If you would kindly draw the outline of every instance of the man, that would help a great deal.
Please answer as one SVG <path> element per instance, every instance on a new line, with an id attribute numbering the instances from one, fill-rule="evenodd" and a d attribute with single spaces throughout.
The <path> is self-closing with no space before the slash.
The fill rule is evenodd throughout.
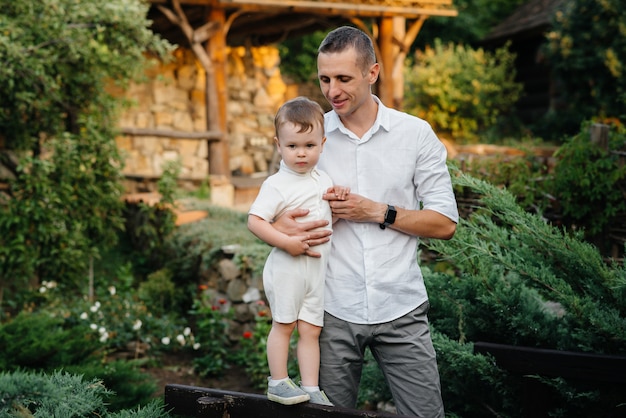
<path id="1" fill-rule="evenodd" d="M 319 47 L 317 62 L 321 90 L 333 109 L 325 115 L 326 147 L 318 166 L 328 173 L 335 184 L 341 184 L 352 189 L 346 200 L 340 201 L 330 194 L 324 196 L 330 203 L 333 215 L 340 219 L 335 223 L 326 281 L 324 326 L 320 339 L 321 358 L 320 384 L 333 404 L 353 408 L 356 404 L 365 348 L 369 347 L 382 370 L 391 390 L 398 413 L 423 417 L 444 417 L 436 358 L 430 335 L 427 314 L 429 306 L 426 290 L 417 259 L 418 237 L 450 239 L 455 233 L 458 214 L 446 161 L 446 150 L 426 121 L 386 107 L 370 91 L 380 72 L 371 40 L 363 31 L 350 27 L 341 27 L 328 34 Z M 295 222 L 307 211 L 293 211 L 275 222 L 274 226 L 287 234 L 300 237 L 309 246 L 308 255 L 317 257 L 314 246 L 327 241 L 328 233 L 312 231 L 326 222 Z"/>

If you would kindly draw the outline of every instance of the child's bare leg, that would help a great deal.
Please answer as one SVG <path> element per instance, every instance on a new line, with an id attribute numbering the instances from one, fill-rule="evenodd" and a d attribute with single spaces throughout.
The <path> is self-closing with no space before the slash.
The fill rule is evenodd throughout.
<path id="1" fill-rule="evenodd" d="M 291 336 L 296 324 L 295 322 L 286 324 L 284 323 L 278 323 L 274 321 L 268 337 L 266 351 L 267 349 L 267 356 L 270 373 L 272 380 L 278 380 L 288 377 L 288 372 L 287 367 L 289 351 L 289 345 Z"/>
<path id="2" fill-rule="evenodd" d="M 313 325 L 307 322 L 298 320 L 298 331 L 299 337 L 297 345 L 297 354 L 301 378 L 302 382 L 302 386 L 318 386 L 320 354 L 319 347 L 319 336 L 321 332 L 321 327 Z"/>

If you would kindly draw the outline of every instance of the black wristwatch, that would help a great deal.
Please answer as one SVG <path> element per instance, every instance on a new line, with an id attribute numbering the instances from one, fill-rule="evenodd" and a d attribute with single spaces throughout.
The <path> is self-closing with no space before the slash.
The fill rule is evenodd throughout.
<path id="1" fill-rule="evenodd" d="M 380 224 L 379 223 L 380 228 L 384 230 L 386 227 L 394 223 L 396 218 L 397 212 L 394 206 L 391 205 L 387 205 L 387 209 L 385 215 L 384 222 Z"/>

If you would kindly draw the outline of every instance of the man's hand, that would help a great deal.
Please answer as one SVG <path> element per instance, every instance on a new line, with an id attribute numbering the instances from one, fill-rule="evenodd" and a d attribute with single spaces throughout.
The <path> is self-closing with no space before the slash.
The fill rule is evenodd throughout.
<path id="1" fill-rule="evenodd" d="M 354 193 L 349 193 L 344 199 L 340 199 L 335 193 L 327 193 L 322 197 L 330 203 L 333 216 L 338 218 L 356 222 L 374 222 L 381 223 L 384 219 L 384 214 L 386 209 L 386 205 L 376 202 Z"/>
<path id="2" fill-rule="evenodd" d="M 321 254 L 312 250 L 314 246 L 329 242 L 332 231 L 325 229 L 315 230 L 324 227 L 328 225 L 328 221 L 324 220 L 318 220 L 306 222 L 298 222 L 294 219 L 308 215 L 309 210 L 304 209 L 296 209 L 287 212 L 273 222 L 273 227 L 279 231 L 293 238 L 296 238 L 310 247 L 304 254 L 313 257 L 319 258 Z"/>

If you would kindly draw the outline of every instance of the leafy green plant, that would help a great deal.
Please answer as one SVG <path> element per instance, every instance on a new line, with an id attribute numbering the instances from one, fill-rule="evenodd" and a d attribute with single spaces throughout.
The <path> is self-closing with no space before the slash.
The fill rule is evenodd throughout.
<path id="1" fill-rule="evenodd" d="M 106 247 L 114 243 L 121 225 L 120 182 L 121 159 L 114 142 L 117 113 L 122 102 L 111 94 L 110 83 L 123 87 L 141 76 L 149 60 L 147 52 L 164 59 L 172 47 L 150 31 L 147 17 L 149 4 L 136 0 L 78 2 L 71 0 L 52 0 L 40 2 L 1 0 L 0 31 L 0 134 L 3 146 L 2 159 L 5 164 L 1 180 L 9 185 L 0 204 L 0 305 L 4 314 L 4 291 L 11 291 L 11 304 L 22 290 L 28 291 L 30 279 L 39 277 L 54 281 L 74 292 L 85 277 L 90 261 L 97 258 Z"/>
<path id="2" fill-rule="evenodd" d="M 597 144 L 591 142 L 589 134 L 590 123 L 583 124 L 580 132 L 566 141 L 555 155 L 557 161 L 554 171 L 554 177 L 552 186 L 555 194 L 561 205 L 566 224 L 585 230 L 589 237 L 602 233 L 611 224 L 626 213 L 626 201 L 624 197 L 626 190 L 626 169 L 619 154 L 613 151 L 626 150 L 626 129 L 618 126 L 609 133 L 609 144 L 608 149 L 604 149 Z"/>
<path id="3" fill-rule="evenodd" d="M 267 358 L 267 339 L 271 326 L 271 321 L 266 310 L 260 309 L 255 317 L 254 327 L 252 331 L 245 331 L 242 336 L 239 345 L 239 349 L 234 361 L 243 366 L 252 384 L 259 389 L 266 387 L 269 373 Z"/>
<path id="4" fill-rule="evenodd" d="M 134 266 L 138 272 L 154 271 L 162 268 L 165 264 L 168 254 L 167 240 L 173 232 L 175 227 L 175 216 L 174 211 L 176 188 L 176 180 L 180 172 L 181 166 L 180 161 L 169 161 L 164 165 L 162 175 L 158 182 L 158 187 L 160 198 L 158 202 L 154 204 L 147 202 L 127 202 L 124 209 L 125 225 L 126 236 L 135 255 Z"/>
<path id="5" fill-rule="evenodd" d="M 216 304 L 209 295 L 202 293 L 201 297 L 195 300 L 193 308 L 190 313 L 194 316 L 196 327 L 196 338 L 198 345 L 198 354 L 194 360 L 194 364 L 197 372 L 201 375 L 206 376 L 216 376 L 220 374 L 228 367 L 230 342 L 228 338 L 228 320 L 232 318 L 232 313 L 227 304 L 225 299 L 219 299 Z"/>
<path id="6" fill-rule="evenodd" d="M 431 123 L 436 131 L 450 134 L 457 139 L 476 141 L 479 133 L 497 125 L 499 117 L 512 109 L 522 90 L 522 86 L 514 81 L 515 75 L 514 60 L 516 56 L 508 51 L 508 45 L 492 53 L 460 45 L 449 44 L 445 45 L 437 39 L 432 47 L 416 53 L 416 64 L 406 69 L 405 78 L 405 109 Z"/>
<path id="7" fill-rule="evenodd" d="M 258 301 L 253 329 L 244 331 L 240 339 L 237 353 L 232 360 L 237 364 L 242 365 L 254 387 L 262 389 L 267 387 L 267 378 L 269 375 L 269 370 L 267 360 L 267 339 L 272 326 L 272 322 L 269 311 L 263 301 Z M 289 356 L 287 367 L 289 375 L 294 379 L 299 373 L 297 359 L 295 356 Z M 292 336 L 290 343 L 290 350 L 295 353 L 298 335 L 296 330 Z"/>
<path id="8" fill-rule="evenodd" d="M 145 305 L 150 307 L 152 314 L 157 317 L 165 314 L 171 309 L 176 306 L 177 293 L 173 281 L 171 280 L 172 274 L 168 269 L 161 269 L 148 275 L 146 280 L 139 284 L 137 293 L 139 298 L 143 301 Z"/>

